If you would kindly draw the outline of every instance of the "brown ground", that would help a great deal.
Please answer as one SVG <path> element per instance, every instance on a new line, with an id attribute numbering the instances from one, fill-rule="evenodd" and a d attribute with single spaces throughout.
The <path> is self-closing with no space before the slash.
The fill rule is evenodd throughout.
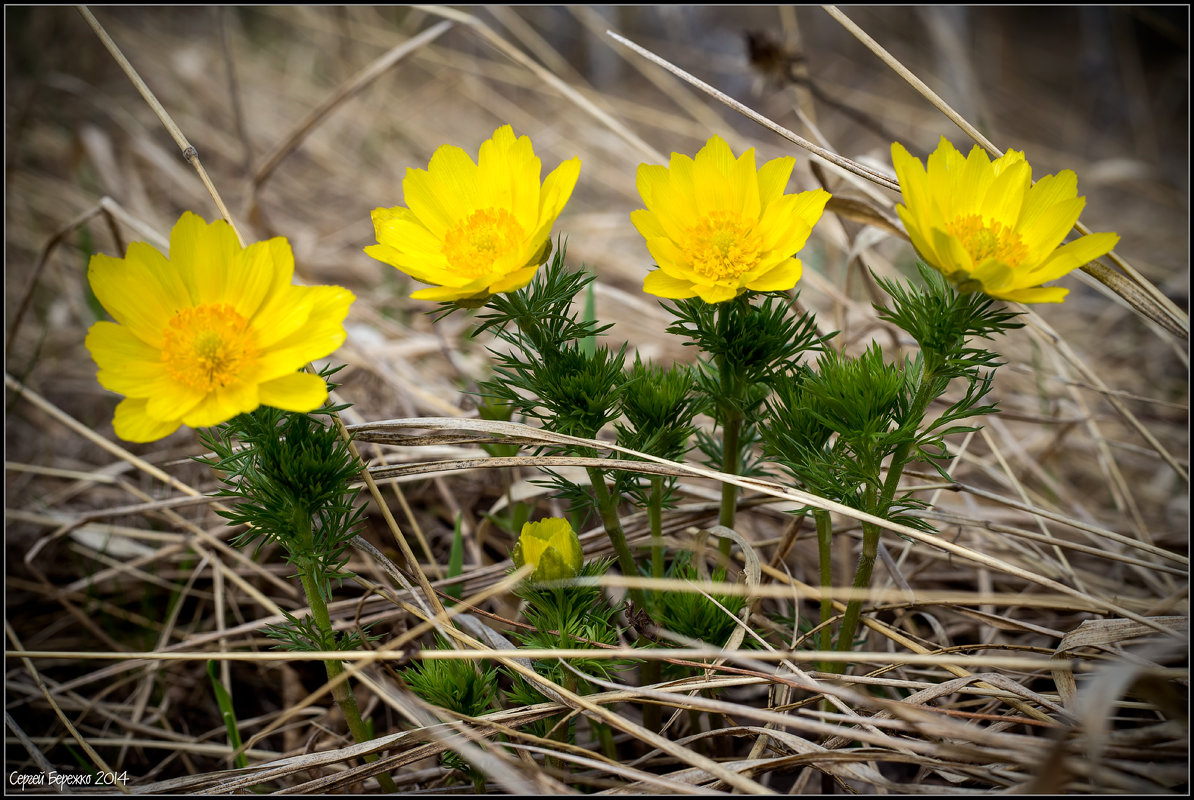
<path id="1" fill-rule="evenodd" d="M 94 8 L 96 15 L 198 151 L 213 183 L 251 239 L 287 236 L 304 282 L 344 284 L 356 292 L 341 376 L 348 422 L 474 414 L 468 391 L 487 370 L 487 355 L 459 314 L 434 327 L 410 280 L 361 252 L 373 239 L 369 210 L 402 203 L 401 177 L 447 142 L 472 151 L 502 123 L 531 137 L 547 171 L 575 154 L 584 162 L 579 184 L 559 223 L 571 260 L 597 273 L 597 316 L 615 324 L 608 336 L 660 361 L 692 357 L 663 331 L 667 318 L 640 288 L 650 257 L 631 224 L 637 164 L 696 151 L 713 132 L 765 159 L 796 155 L 795 189 L 817 185 L 805 152 L 637 57 L 603 34 L 614 29 L 795 132 L 888 173 L 893 137 L 923 157 L 943 134 L 966 151 L 965 136 L 820 8 L 470 7 L 451 13 L 462 20 L 323 116 L 255 188 L 253 176 L 313 111 L 386 50 L 439 22 L 437 13 L 401 8 Z M 232 573 L 287 610 L 303 607 L 276 559 L 251 569 L 211 543 L 195 543 L 195 527 L 224 540 L 229 533 L 207 507 L 110 511 L 179 495 L 97 442 L 114 441 L 110 418 L 118 398 L 99 387 L 82 339 L 98 313 L 84 278 L 90 252 L 120 255 L 129 241 L 166 234 L 184 209 L 215 218 L 214 203 L 167 133 L 75 8 L 6 8 L 6 622 L 10 651 L 145 652 L 244 625 L 224 649 L 264 648 L 251 623 L 268 615 Z M 932 494 L 944 538 L 1184 632 L 1188 605 L 1188 344 L 1085 276 L 1069 275 L 1065 304 L 1033 308 L 1036 323 L 994 345 L 1005 358 L 995 394 L 1004 413 L 966 442 L 953 474 L 964 491 Z M 1189 301 L 1188 8 L 906 8 L 872 7 L 844 11 L 1001 148 L 1024 149 L 1037 177 L 1066 168 L 1077 172 L 1089 229 L 1120 233 L 1119 255 L 1184 313 Z M 928 646 L 989 644 L 988 655 L 1036 655 L 1041 668 L 984 668 L 1017 689 L 1015 703 L 951 689 L 928 706 L 1016 718 L 961 727 L 946 715 L 906 719 L 896 738 L 841 762 L 815 761 L 857 791 L 883 782 L 845 767 L 880 761 L 891 791 L 1016 788 L 1040 792 L 1185 792 L 1186 645 L 1083 602 L 1042 608 L 1014 599 L 1044 592 L 1032 581 L 889 536 L 885 542 L 914 589 L 1002 592 L 999 604 L 936 603 L 874 614 Z M 8 660 L 6 673 L 7 773 L 79 772 L 85 741 L 136 787 L 201 792 L 227 767 L 227 740 L 201 660 L 150 668 L 82 658 Z M 851 349 L 892 338 L 875 324 L 863 270 L 906 275 L 912 256 L 906 241 L 828 213 L 806 249 L 801 299 Z M 481 517 L 502 497 L 497 474 L 471 472 L 403 483 L 404 498 L 442 564 L 456 511 L 464 512 L 470 592 L 498 578 L 512 543 Z M 249 736 L 321 684 L 320 669 L 304 664 L 234 662 L 224 677 L 237 695 L 237 716 Z M 344 747 L 342 720 L 322 702 L 253 746 L 249 764 Z M 200 452 L 191 430 L 130 451 L 204 492 L 215 488 L 210 474 L 187 460 Z M 821 791 L 820 775 L 789 758 L 800 748 L 776 743 L 753 777 L 777 790 Z M 742 531 L 768 559 L 788 516 L 771 508 L 742 514 Z M 1051 653 L 1105 664 L 1070 697 L 1045 664 Z M 395 772 L 407 792 L 437 784 L 434 754 L 400 742 L 390 751 L 424 758 Z M 269 789 L 332 790 L 315 781 L 355 762 L 340 760 L 262 782 Z M 815 584 L 815 544 L 806 530 L 784 564 L 796 579 Z M 693 749 L 744 760 L 760 737 L 756 727 Z M 896 195 L 823 170 L 835 195 L 869 193 L 890 212 Z M 362 689 L 381 735 L 410 726 L 382 700 Z M 451 459 L 472 450 L 390 448 L 389 462 Z M 688 765 L 658 754 L 641 767 L 678 782 L 649 791 L 675 791 Z M 956 675 L 938 667 L 900 667 L 884 676 L 940 684 Z M 779 705 L 763 684 L 721 695 L 748 708 Z M 617 771 L 577 766 L 569 784 L 627 783 Z M 387 637 L 414 625 L 404 614 L 373 604 Z M 747 33 L 768 32 L 772 55 L 748 61 Z M 902 656 L 909 647 L 874 633 L 866 649 Z M 842 565 L 848 563 L 857 525 L 841 519 Z M 92 214 L 104 197 L 127 213 L 115 223 Z M 689 502 L 716 496 L 713 482 L 689 481 Z M 1079 625 L 1106 638 L 1071 650 Z M 816 134 L 795 117 L 797 102 L 816 119 Z M 1025 705 L 1058 725 L 1024 723 Z M 637 720 L 639 704 L 621 702 L 609 708 Z M 1090 547 L 1062 552 L 1040 535 Z M 859 727 L 834 720 L 842 737 L 857 739 Z M 520 788 L 546 793 L 564 785 L 539 781 Z M 391 550 L 378 517 L 374 540 Z M 954 746 L 968 735 L 978 750 Z M 880 567 L 875 586 L 892 585 Z"/>

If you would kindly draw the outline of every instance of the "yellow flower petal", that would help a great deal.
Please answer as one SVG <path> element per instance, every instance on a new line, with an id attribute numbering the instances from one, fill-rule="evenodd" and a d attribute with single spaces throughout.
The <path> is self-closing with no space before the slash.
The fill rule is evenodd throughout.
<path id="1" fill-rule="evenodd" d="M 1021 163 L 1025 163 L 1024 152 L 1013 150 L 1008 150 L 1004 154 L 992 163 L 992 169 L 997 176 L 1007 169 Z"/>
<path id="2" fill-rule="evenodd" d="M 210 225 L 202 218 L 190 212 L 185 212 L 173 228 L 170 237 L 171 266 L 194 287 L 194 304 L 216 304 L 228 302 L 228 288 L 233 279 L 232 270 L 238 255 L 242 249 L 232 228 L 223 220 L 213 221 Z"/>
<path id="3" fill-rule="evenodd" d="M 791 157 L 781 157 L 772 160 L 763 165 L 758 172 L 759 201 L 761 207 L 766 207 L 778 200 L 783 194 L 795 165 L 795 159 Z"/>
<path id="4" fill-rule="evenodd" d="M 317 375 L 305 372 L 293 372 L 281 377 L 261 383 L 258 387 L 261 404 L 289 411 L 304 412 L 320 406 L 327 400 L 328 394 L 327 383 Z"/>
<path id="5" fill-rule="evenodd" d="M 470 300 L 476 298 L 489 297 L 492 293 L 483 278 L 460 287 L 444 286 L 423 288 L 410 294 L 413 299 L 433 301 L 438 302 Z"/>
<path id="6" fill-rule="evenodd" d="M 164 421 L 151 418 L 145 412 L 146 400 L 137 398 L 126 398 L 117 405 L 113 420 L 115 432 L 119 438 L 132 442 L 151 442 L 168 436 L 181 426 L 181 420 Z"/>
<path id="7" fill-rule="evenodd" d="M 129 245 L 128 258 L 120 259 L 100 254 L 93 255 L 88 268 L 88 278 L 97 298 L 117 323 L 126 326 L 132 334 L 151 346 L 160 347 L 164 322 L 169 319 L 178 308 L 191 304 L 190 291 L 180 275 L 170 268 L 165 257 L 149 245 L 138 241 Z"/>
<path id="8" fill-rule="evenodd" d="M 1076 174 L 1070 170 L 1063 170 L 1056 174 L 1045 176 L 1038 181 L 1028 190 L 1022 214 L 1023 220 L 1031 220 L 1035 215 L 1056 204 L 1077 199 L 1077 181 Z"/>
<path id="9" fill-rule="evenodd" d="M 105 387 L 125 394 L 150 377 L 160 372 L 160 350 L 146 343 L 132 333 L 128 327 L 107 321 L 99 321 L 92 326 L 85 340 L 85 345 L 101 371 L 101 382 Z M 105 372 L 115 384 L 123 380 L 128 383 L 127 389 L 104 383 Z"/>
<path id="10" fill-rule="evenodd" d="M 165 421 L 170 420 L 178 422 L 204 402 L 208 392 L 175 380 L 166 379 L 151 387 L 156 391 L 146 397 L 146 414 L 154 419 Z M 209 424 L 215 424 L 230 418 L 236 414 L 229 414 L 223 418 Z"/>
<path id="11" fill-rule="evenodd" d="M 925 166 L 898 143 L 892 144 L 892 158 L 905 202 L 896 209 L 916 250 L 924 260 L 965 291 L 983 291 L 994 297 L 1021 302 L 1060 302 L 1066 293 L 1063 289 L 1039 287 L 1041 283 L 1056 279 L 1111 250 L 1118 238 L 1113 234 L 1092 234 L 1061 246 L 1082 210 L 1084 199 L 1076 195 L 1076 177 L 1068 169 L 1031 184 L 1031 168 L 1021 152 L 1009 151 L 994 162 L 976 145 L 965 158 L 944 138 Z"/>
<path id="12" fill-rule="evenodd" d="M 985 220 L 998 222 L 1006 228 L 1015 228 L 1021 213 L 1027 187 L 1031 184 L 1031 169 L 1027 163 L 1022 161 L 1008 167 L 995 176 L 988 186 L 981 207 L 981 212 Z"/>
<path id="13" fill-rule="evenodd" d="M 911 212 L 903 206 L 897 206 L 896 211 L 902 222 L 914 248 L 927 263 L 935 265 L 947 263 L 942 258 L 935 250 L 935 246 L 931 238 L 932 226 L 913 217 Z M 940 271 L 945 272 L 945 268 L 939 267 Z"/>
<path id="14" fill-rule="evenodd" d="M 498 129 L 490 140 L 483 142 L 479 150 L 477 177 L 479 196 L 489 198 L 495 206 L 507 209 L 523 230 L 530 231 L 539 227 L 541 161 L 534 154 L 530 139 L 526 137 L 515 138 L 511 126 L 507 125 Z"/>
<path id="15" fill-rule="evenodd" d="M 754 168 L 754 156 L 753 149 L 744 154 L 742 159 L 749 162 L 749 176 L 745 176 L 737 168 L 737 163 L 727 143 L 718 136 L 713 136 L 697 155 L 694 161 L 693 176 L 697 214 L 702 216 L 721 211 L 730 211 L 741 214 L 745 196 L 749 193 L 755 194 L 757 206 L 757 172 Z"/>
<path id="16" fill-rule="evenodd" d="M 799 259 L 789 258 L 770 270 L 749 282 L 747 288 L 757 291 L 782 291 L 792 288 L 799 280 L 802 274 L 802 265 Z"/>
<path id="17" fill-rule="evenodd" d="M 645 276 L 643 288 L 645 292 L 666 299 L 683 299 L 696 296 L 693 281 L 672 277 L 662 269 L 657 269 L 650 272 Z"/>
<path id="18" fill-rule="evenodd" d="M 1057 248 L 1044 263 L 1033 269 L 1033 278 L 1035 282 L 1041 283 L 1056 279 L 1069 272 L 1109 253 L 1119 241 L 1119 235 L 1112 233 L 1104 232 L 1090 234 Z"/>
<path id="19" fill-rule="evenodd" d="M 646 209 L 639 209 L 631 212 L 631 222 L 645 240 L 650 240 L 656 238 L 667 238 L 667 234 L 662 226 L 658 217 L 654 212 Z"/>
<path id="20" fill-rule="evenodd" d="M 714 304 L 733 299 L 741 292 L 736 288 L 718 284 L 712 285 L 703 285 L 698 283 L 693 285 L 693 289 L 696 293 L 705 303 Z"/>
<path id="21" fill-rule="evenodd" d="M 479 198 L 478 171 L 477 166 L 463 149 L 448 144 L 437 149 L 430 160 L 427 170 L 409 169 L 403 184 L 404 197 L 410 210 L 438 236 L 455 224 L 459 217 L 475 210 Z"/>
<path id="22" fill-rule="evenodd" d="M 536 241 L 550 238 L 551 228 L 567 203 L 578 180 L 581 163 L 579 157 L 575 157 L 562 163 L 546 177 L 540 195 L 540 209 L 538 223 L 532 238 Z"/>
<path id="23" fill-rule="evenodd" d="M 959 214 L 982 213 L 983 205 L 987 198 L 987 191 L 995 176 L 985 152 L 975 145 L 963 162 L 950 189 L 952 190 L 952 203 Z"/>
<path id="24" fill-rule="evenodd" d="M 518 290 L 528 285 L 532 280 L 538 269 L 538 265 L 528 267 L 514 272 L 495 282 L 489 287 L 492 293 L 503 293 Z"/>
<path id="25" fill-rule="evenodd" d="M 974 290 L 985 290 L 995 296 L 1011 289 L 1014 284 L 1015 273 L 1007 264 L 1000 260 L 991 258 L 984 260 L 974 266 L 969 275 L 969 282 L 977 282 L 978 286 L 974 287 Z"/>
<path id="26" fill-rule="evenodd" d="M 693 283 L 703 282 L 708 283 L 709 279 L 700 275 L 686 259 L 685 251 L 671 239 L 661 239 L 652 239 L 647 242 L 648 249 L 659 268 L 674 277 L 683 279 Z"/>
<path id="27" fill-rule="evenodd" d="M 1061 303 L 1070 290 L 1060 287 L 1039 287 L 1010 291 L 997 297 L 1012 302 L 1027 303 Z"/>
<path id="28" fill-rule="evenodd" d="M 820 218 L 831 196 L 828 191 L 817 189 L 793 195 L 784 195 L 768 207 L 760 222 L 760 229 L 765 233 L 762 239 L 764 250 L 777 252 L 781 257 L 787 257 L 803 248 L 812 230 L 811 220 L 815 221 Z"/>
<path id="29" fill-rule="evenodd" d="M 272 341 L 261 336 L 263 342 L 268 342 L 258 363 L 258 381 L 272 380 L 286 373 L 297 371 L 307 364 L 333 352 L 342 345 L 347 335 L 342 323 L 355 296 L 351 292 L 338 286 L 294 286 L 289 294 L 295 299 L 293 303 L 303 311 L 301 324 L 293 327 L 286 336 Z M 287 321 L 292 324 L 295 318 L 291 317 Z"/>
<path id="30" fill-rule="evenodd" d="M 1019 229 L 1026 243 L 1031 243 L 1026 261 L 1030 263 L 1038 263 L 1048 258 L 1055 249 L 1059 247 L 1076 223 L 1085 204 L 1085 199 L 1075 197 L 1067 200 L 1062 200 L 1042 208 L 1030 218 L 1022 214 Z"/>
<path id="31" fill-rule="evenodd" d="M 670 181 L 670 175 L 668 167 L 657 165 L 641 164 L 638 168 L 636 174 L 636 187 L 649 207 L 653 204 L 656 192 Z"/>

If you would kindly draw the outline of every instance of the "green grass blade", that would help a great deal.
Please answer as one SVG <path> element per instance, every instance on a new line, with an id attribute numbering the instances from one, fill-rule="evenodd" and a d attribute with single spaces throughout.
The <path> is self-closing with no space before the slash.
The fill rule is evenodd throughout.
<path id="1" fill-rule="evenodd" d="M 230 744 L 234 751 L 239 751 L 242 744 L 230 694 L 217 677 L 217 666 L 215 660 L 208 660 L 207 665 L 208 673 L 211 680 L 215 697 L 227 730 Z M 236 767 L 245 769 L 248 765 L 247 758 L 243 752 L 238 752 L 235 759 Z"/>

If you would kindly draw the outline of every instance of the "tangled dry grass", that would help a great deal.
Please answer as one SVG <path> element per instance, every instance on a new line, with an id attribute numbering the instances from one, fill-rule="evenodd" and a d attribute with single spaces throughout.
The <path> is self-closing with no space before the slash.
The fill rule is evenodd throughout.
<path id="1" fill-rule="evenodd" d="M 1074 168 L 1087 201 L 1083 223 L 1122 234 L 1112 280 L 1071 275 L 1065 304 L 1030 310 L 1027 325 L 995 344 L 1006 360 L 994 391 L 1003 412 L 956 445 L 955 483 L 915 474 L 939 537 L 888 535 L 867 612 L 867 635 L 847 676 L 821 675 L 804 647 L 660 651 L 672 659 L 713 665 L 686 681 L 644 688 L 635 675 L 561 707 L 614 729 L 617 760 L 602 754 L 581 724 L 576 748 L 530 736 L 519 727 L 562 710 L 557 702 L 460 719 L 416 701 L 395 672 L 418 648 L 366 653 L 352 663 L 360 704 L 379 735 L 369 746 L 351 745 L 316 664 L 270 650 L 260 628 L 304 604 L 283 563 L 230 548 L 192 432 L 127 449 L 110 430 L 115 397 L 100 389 L 82 340 L 98 312 L 84 278 L 90 253 L 122 254 L 129 240 L 160 241 L 183 210 L 218 216 L 208 190 L 75 8 L 6 8 L 6 777 L 90 774 L 92 793 L 373 792 L 383 769 L 409 794 L 461 791 L 436 757 L 452 748 L 486 774 L 490 790 L 529 794 L 574 792 L 1185 793 L 1188 789 L 1188 62 L 1186 9 L 856 9 L 849 16 L 1001 148 L 1025 149 L 1038 175 Z M 824 10 L 811 8 L 96 8 L 95 14 L 197 150 L 213 184 L 253 239 L 288 236 L 304 282 L 342 284 L 356 291 L 339 390 L 371 466 L 384 472 L 383 498 L 419 558 L 405 563 L 376 504 L 354 570 L 332 608 L 341 625 L 376 622 L 383 649 L 423 623 L 416 573 L 439 582 L 458 514 L 466 538 L 464 589 L 491 630 L 518 623 L 506 576 L 511 538 L 485 518 L 503 504 L 505 484 L 551 510 L 533 466 L 465 470 L 494 426 L 478 422 L 469 391 L 487 371 L 487 352 L 460 315 L 433 326 L 402 275 L 366 257 L 372 207 L 401 204 L 401 177 L 446 141 L 472 148 L 504 122 L 531 137 L 547 168 L 580 154 L 583 177 L 557 229 L 567 235 L 570 259 L 597 273 L 597 315 L 646 359 L 691 360 L 664 332 L 666 317 L 640 289 L 649 258 L 630 222 L 636 165 L 696 150 L 714 131 L 765 159 L 795 154 L 798 186 L 825 185 L 838 199 L 807 249 L 801 300 L 847 349 L 905 344 L 874 318 L 869 271 L 892 277 L 909 268 L 909 245 L 886 225 L 897 195 L 816 158 L 655 65 L 605 33 L 611 29 L 831 152 L 888 173 L 893 137 L 923 156 L 942 134 L 963 145 L 958 129 Z M 744 628 L 777 634 L 777 618 L 815 618 L 816 550 L 810 531 L 794 527 L 783 486 L 749 484 L 739 528 L 755 603 Z M 666 520 L 675 549 L 716 520 L 717 480 L 690 463 L 666 466 L 680 477 L 684 501 Z M 248 766 L 237 769 L 207 671 L 208 659 L 233 697 Z M 843 573 L 858 542 L 857 518 L 834 516 Z M 649 702 L 675 714 L 661 736 L 639 724 Z M 609 546 L 596 528 L 581 537 L 590 556 Z M 511 662 L 499 643 L 461 645 Z M 120 787 L 96 785 L 101 769 L 127 777 Z M 645 535 L 644 520 L 626 516 L 631 543 Z M 537 430 L 498 429 L 534 444 Z"/>

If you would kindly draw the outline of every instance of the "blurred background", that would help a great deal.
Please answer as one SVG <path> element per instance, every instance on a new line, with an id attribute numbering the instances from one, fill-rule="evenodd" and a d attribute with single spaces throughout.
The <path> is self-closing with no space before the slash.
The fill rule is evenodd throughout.
<path id="1" fill-rule="evenodd" d="M 692 360 L 692 353 L 663 333 L 669 318 L 640 287 L 652 263 L 628 216 L 641 205 L 634 183 L 637 166 L 695 152 L 716 132 L 739 153 L 754 146 L 758 163 L 789 154 L 798 160 L 789 192 L 824 186 L 837 196 L 860 198 L 893 217 L 897 195 L 812 161 L 804 151 L 634 54 L 605 34 L 614 30 L 810 141 L 889 174 L 892 140 L 924 158 L 944 135 L 965 152 L 965 136 L 822 9 L 814 7 L 599 6 L 415 8 L 414 7 L 94 7 L 95 14 L 188 138 L 247 238 L 288 237 L 301 281 L 344 284 L 358 295 L 348 320 L 341 397 L 354 404 L 347 421 L 474 413 L 470 391 L 490 358 L 463 314 L 431 325 L 430 305 L 408 299 L 418 285 L 362 252 L 374 240 L 370 210 L 403 204 L 402 181 L 408 167 L 424 168 L 437 147 L 450 142 L 471 153 L 503 123 L 530 137 L 546 173 L 576 154 L 583 160 L 580 181 L 555 230 L 567 237 L 568 259 L 597 273 L 597 316 L 647 358 Z M 163 127 L 75 7 L 5 8 L 5 270 L 7 610 L 26 646 L 96 648 L 98 643 L 63 608 L 87 608 L 90 576 L 105 557 L 55 537 L 56 526 L 134 502 L 129 486 L 157 498 L 163 488 L 67 425 L 52 407 L 110 441 L 117 396 L 101 389 L 83 342 L 90 324 L 104 317 L 85 281 L 92 252 L 122 255 L 130 240 L 163 241 L 183 210 L 218 217 L 212 199 Z M 1076 171 L 1087 227 L 1121 235 L 1117 252 L 1184 310 L 1189 304 L 1189 7 L 869 7 L 841 9 L 1002 149 L 1024 150 L 1037 178 L 1066 168 Z M 991 429 L 1013 459 L 1012 471 L 1065 513 L 1186 552 L 1189 488 L 1105 399 L 1112 395 L 1188 469 L 1188 343 L 1146 320 L 1086 277 L 1075 273 L 1060 282 L 1072 291 L 1065 304 L 1033 309 L 1110 390 L 1099 392 L 1042 338 L 1020 331 L 993 344 L 1009 360 L 996 382 L 1002 413 Z M 869 275 L 913 275 L 909 243 L 879 227 L 827 213 L 805 248 L 800 300 L 846 348 L 860 348 L 876 334 Z M 104 588 L 106 631 L 136 618 L 149 648 L 162 611 L 136 583 Z M 212 477 L 186 461 L 199 451 L 192 430 L 130 450 L 210 491 Z M 408 495 L 445 549 L 455 500 L 432 488 Z M 449 18 L 452 24 L 337 103 L 346 86 L 384 54 Z M 1011 495 L 997 468 L 976 467 L 963 476 Z M 1088 571 L 1115 593 L 1137 588 L 1098 562 Z M 153 514 L 110 520 L 153 531 L 171 527 Z M 52 408 L 17 397 L 14 380 L 38 393 Z M 465 508 L 475 476 L 454 483 Z M 57 723 L 42 709 L 46 731 Z"/>

